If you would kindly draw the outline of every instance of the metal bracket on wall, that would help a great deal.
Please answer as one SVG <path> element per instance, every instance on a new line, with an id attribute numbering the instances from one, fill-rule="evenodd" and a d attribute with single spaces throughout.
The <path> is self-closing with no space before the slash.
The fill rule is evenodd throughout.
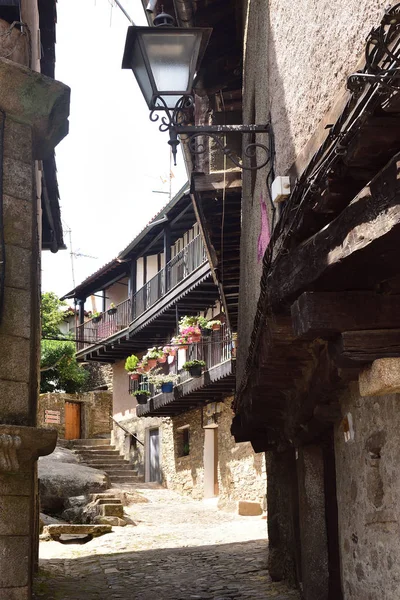
<path id="1" fill-rule="evenodd" d="M 212 140 L 234 164 L 244 170 L 257 170 L 267 165 L 270 160 L 270 151 L 266 145 L 256 142 L 247 144 L 244 149 L 244 155 L 248 160 L 246 164 L 235 156 L 233 151 L 224 143 L 223 136 L 235 133 L 242 134 L 270 133 L 270 124 L 254 125 L 188 125 L 190 114 L 194 106 L 194 96 L 188 95 L 180 98 L 173 109 L 168 108 L 167 104 L 162 96 L 155 96 L 152 101 L 153 109 L 150 114 L 150 121 L 157 122 L 161 117 L 160 132 L 169 132 L 170 139 L 167 143 L 171 146 L 175 166 L 176 164 L 177 148 L 180 143 L 178 136 L 188 136 L 188 143 L 191 153 L 195 155 L 204 154 L 207 150 L 207 146 L 201 139 L 205 137 Z M 266 156 L 261 162 L 257 164 L 257 150 L 264 152 Z M 160 118 L 159 110 L 164 113 Z"/>

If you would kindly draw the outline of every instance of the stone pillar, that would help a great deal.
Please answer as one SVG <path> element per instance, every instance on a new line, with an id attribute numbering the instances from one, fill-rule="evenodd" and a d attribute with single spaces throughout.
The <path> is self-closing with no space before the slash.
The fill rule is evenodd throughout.
<path id="1" fill-rule="evenodd" d="M 44 159 L 66 133 L 69 102 L 69 88 L 7 59 L 0 59 L 0 190 L 3 207 L 4 247 L 0 236 L 0 298 L 3 291 L 4 300 L 0 316 L 0 568 L 0 600 L 24 600 L 31 597 L 31 583 L 37 543 L 37 488 L 36 461 L 38 456 L 50 453 L 55 447 L 57 433 L 36 428 L 36 413 L 39 373 L 40 311 L 40 240 L 39 235 L 40 191 L 37 187 L 37 160 Z"/>
<path id="2" fill-rule="evenodd" d="M 299 515 L 301 550 L 302 584 L 304 600 L 328 600 L 329 591 L 328 549 L 325 506 L 324 467 L 323 451 L 321 446 L 309 445 L 299 448 L 298 453 L 297 466 L 299 493 Z"/>

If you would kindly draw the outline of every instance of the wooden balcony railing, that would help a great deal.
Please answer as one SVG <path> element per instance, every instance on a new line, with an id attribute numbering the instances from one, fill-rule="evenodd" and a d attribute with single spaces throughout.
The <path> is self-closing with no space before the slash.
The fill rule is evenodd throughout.
<path id="1" fill-rule="evenodd" d="M 131 308 L 130 298 L 117 305 L 115 313 L 110 315 L 108 311 L 102 312 L 100 320 L 93 318 L 76 328 L 77 350 L 81 350 L 90 345 L 95 344 L 111 336 L 125 328 L 187 277 L 207 260 L 205 247 L 199 234 L 162 269 L 140 289 L 136 293 L 133 297 L 133 308 Z"/>
<path id="2" fill-rule="evenodd" d="M 203 336 L 200 342 L 189 345 L 187 350 L 180 350 L 185 353 L 185 361 L 198 360 L 203 360 L 206 364 L 203 370 L 207 370 L 235 357 L 235 347 L 231 333 L 224 323 L 219 331 L 210 331 L 209 336 Z M 157 366 L 163 373 L 175 374 L 179 376 L 176 385 L 183 383 L 191 378 L 190 372 L 182 369 L 178 369 L 178 354 L 171 366 L 166 363 Z M 148 383 L 147 375 L 142 375 L 140 380 L 133 380 L 129 379 L 129 392 L 131 393 L 138 390 L 139 388 L 150 392 L 152 397 L 160 393 L 160 388 Z"/>
<path id="3" fill-rule="evenodd" d="M 105 339 L 117 333 L 128 326 L 131 320 L 130 316 L 131 308 L 131 304 L 130 299 L 128 299 L 115 306 L 115 313 L 114 309 L 101 313 L 99 321 L 97 318 L 92 318 L 76 328 L 77 351 L 88 345 L 94 344 L 103 339 Z"/>
<path id="4" fill-rule="evenodd" d="M 201 236 L 198 235 L 162 269 L 140 289 L 138 290 L 133 299 L 133 320 L 137 318 L 188 276 L 207 260 L 206 251 Z"/>

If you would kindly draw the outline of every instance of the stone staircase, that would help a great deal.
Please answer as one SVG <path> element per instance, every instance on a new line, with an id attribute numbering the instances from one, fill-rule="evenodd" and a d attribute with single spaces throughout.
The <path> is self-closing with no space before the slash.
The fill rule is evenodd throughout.
<path id="1" fill-rule="evenodd" d="M 72 450 L 79 455 L 82 463 L 90 467 L 98 469 L 106 472 L 110 478 L 112 487 L 124 486 L 142 481 L 142 477 L 138 476 L 137 470 L 132 467 L 129 462 L 122 457 L 117 449 L 111 444 L 109 439 L 77 439 L 72 442 Z"/>

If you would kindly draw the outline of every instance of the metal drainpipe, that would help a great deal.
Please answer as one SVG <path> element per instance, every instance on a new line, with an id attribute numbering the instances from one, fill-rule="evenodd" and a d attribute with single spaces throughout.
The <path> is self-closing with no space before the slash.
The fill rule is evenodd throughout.
<path id="1" fill-rule="evenodd" d="M 191 0 L 173 0 L 175 10 L 179 24 L 183 27 L 194 27 L 193 18 L 193 8 Z"/>

